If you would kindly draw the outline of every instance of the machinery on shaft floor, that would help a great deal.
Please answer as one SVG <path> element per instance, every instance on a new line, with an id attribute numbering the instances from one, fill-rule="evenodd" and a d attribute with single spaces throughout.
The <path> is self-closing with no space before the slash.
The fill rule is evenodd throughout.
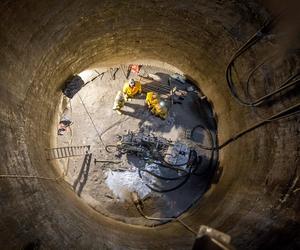
<path id="1" fill-rule="evenodd" d="M 140 132 L 134 133 L 129 131 L 127 134 L 119 137 L 120 140 L 116 146 L 117 150 L 122 154 L 133 154 L 145 160 L 151 160 L 161 164 L 170 165 L 179 165 L 185 167 L 189 159 L 190 149 L 187 145 L 179 142 L 172 142 L 172 141 L 162 137 L 158 137 L 152 134 L 148 134 Z"/>
<path id="2" fill-rule="evenodd" d="M 138 133 L 128 132 L 128 134 L 121 136 L 118 145 L 118 150 L 122 153 L 130 154 L 134 154 L 141 158 L 146 159 L 153 158 L 151 159 L 159 160 L 161 159 L 171 143 L 172 142 L 162 137 L 158 137 L 148 134 L 146 134 L 139 132 Z"/>
<path id="3" fill-rule="evenodd" d="M 138 167 L 139 175 L 144 181 L 147 186 L 153 191 L 160 192 L 166 192 L 174 190 L 183 185 L 196 170 L 201 163 L 201 157 L 197 155 L 197 152 L 185 144 L 178 142 L 172 142 L 172 141 L 162 137 L 158 137 L 153 134 L 140 132 L 134 133 L 129 131 L 128 133 L 119 137 L 119 142 L 115 145 L 108 145 L 106 148 L 107 152 L 112 153 L 111 148 L 116 148 L 116 152 L 120 154 L 135 155 L 146 162 L 143 167 Z M 157 179 L 159 179 L 160 189 L 152 186 L 158 183 Z M 164 185 L 170 186 L 171 181 L 175 183 L 175 187 L 166 187 Z M 165 184 L 160 185 L 165 180 Z"/>

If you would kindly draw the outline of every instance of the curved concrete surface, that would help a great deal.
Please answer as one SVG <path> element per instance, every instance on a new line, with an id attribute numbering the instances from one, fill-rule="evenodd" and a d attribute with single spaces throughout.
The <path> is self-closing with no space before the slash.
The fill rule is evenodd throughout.
<path id="1" fill-rule="evenodd" d="M 157 60 L 175 66 L 194 79 L 212 102 L 218 117 L 219 141 L 222 142 L 233 134 L 260 120 L 249 108 L 241 106 L 233 99 L 227 88 L 224 76 L 226 65 L 234 51 L 254 33 L 269 15 L 270 8 L 266 8 L 265 2 L 273 6 L 271 1 L 155 1 L 94 1 L 65 0 L 45 1 L 27 0 L 11 1 L 7 0 L 0 3 L 1 20 L 0 25 L 1 60 L 0 69 L 0 110 L 1 174 L 35 175 L 53 177 L 59 175 L 45 158 L 44 149 L 51 145 L 51 130 L 55 129 L 54 115 L 61 96 L 60 88 L 68 77 L 93 65 L 108 66 L 142 59 Z M 213 187 L 199 203 L 186 214 L 184 221 L 196 231 L 201 223 L 231 234 L 235 246 L 239 249 L 291 249 L 299 247 L 299 164 L 299 116 L 291 118 L 268 124 L 253 131 L 220 150 L 220 164 L 224 170 L 219 183 Z M 0 243 L 7 249 L 18 249 L 35 243 L 46 249 L 190 249 L 195 237 L 175 221 L 156 228 L 147 228 L 116 222 L 98 214 L 82 202 L 64 182 L 30 178 L 1 178 L 0 187 L 1 202 Z M 254 62 L 261 55 L 254 50 L 248 57 L 248 61 Z M 285 107 L 289 101 L 284 100 L 279 106 Z M 281 73 L 282 79 L 290 75 Z M 296 64 L 298 60 L 294 60 L 289 64 Z"/>

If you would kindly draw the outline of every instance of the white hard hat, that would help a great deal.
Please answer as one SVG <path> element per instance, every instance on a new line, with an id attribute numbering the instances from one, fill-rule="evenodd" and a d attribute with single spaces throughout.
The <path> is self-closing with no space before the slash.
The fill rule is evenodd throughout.
<path id="1" fill-rule="evenodd" d="M 129 82 L 129 86 L 134 86 L 135 84 L 135 83 L 134 79 L 130 79 Z"/>
<path id="2" fill-rule="evenodd" d="M 160 105 L 161 107 L 165 107 L 166 105 L 167 104 L 163 101 L 160 101 Z"/>

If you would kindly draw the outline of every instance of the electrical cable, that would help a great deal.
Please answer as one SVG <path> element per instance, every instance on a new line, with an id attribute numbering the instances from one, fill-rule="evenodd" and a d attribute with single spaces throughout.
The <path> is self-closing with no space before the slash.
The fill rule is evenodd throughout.
<path id="1" fill-rule="evenodd" d="M 174 167 L 171 165 L 165 165 L 157 161 L 154 161 L 155 164 L 160 166 L 161 167 L 169 169 L 180 172 L 189 173 L 184 169 L 175 167 L 174 165 Z"/>
<path id="2" fill-rule="evenodd" d="M 0 178 L 15 178 L 32 179 L 39 179 L 43 180 L 56 181 L 60 180 L 60 179 L 64 181 L 68 184 L 70 184 L 64 180 L 64 175 L 65 177 L 68 172 L 68 162 L 67 164 L 67 169 L 60 174 L 60 175 L 56 177 L 34 176 L 36 175 L 26 175 L 8 174 L 0 174 Z M 71 101 L 70 103 L 71 113 L 72 111 Z M 79 95 L 80 99 L 82 98 Z"/>
<path id="3" fill-rule="evenodd" d="M 166 180 L 178 180 L 184 177 L 186 177 L 186 175 L 179 176 L 175 177 L 165 177 L 154 173 L 146 169 L 141 169 L 143 168 L 139 169 L 141 173 L 142 172 L 145 172 L 159 179 Z"/>
<path id="4" fill-rule="evenodd" d="M 68 167 L 67 170 L 62 172 L 59 176 L 55 177 L 36 176 L 34 175 L 27 175 L 9 174 L 0 174 L 0 179 L 3 178 L 14 178 L 31 179 L 38 179 L 42 180 L 57 181 L 61 180 L 69 184 L 69 183 L 64 180 L 64 176 L 65 176 L 68 170 Z"/>
<path id="5" fill-rule="evenodd" d="M 207 145 L 198 144 L 199 147 L 206 150 L 219 150 L 230 144 L 232 142 L 236 140 L 242 136 L 263 125 L 271 122 L 276 121 L 287 118 L 299 113 L 300 111 L 300 103 L 296 103 L 298 104 L 292 106 L 273 115 L 266 119 L 256 123 L 249 127 L 241 131 L 223 142 L 223 143 L 216 147 L 206 146 Z M 296 109 L 296 111 L 291 113 L 288 113 L 293 110 Z"/>
<path id="6" fill-rule="evenodd" d="M 114 152 L 109 150 L 109 148 L 113 148 L 111 147 L 116 148 L 118 148 L 117 145 L 106 145 L 105 148 L 106 152 L 110 153 L 114 153 Z M 115 152 L 116 152 L 116 151 L 115 150 Z"/>
<path id="7" fill-rule="evenodd" d="M 277 89 L 259 98 L 252 102 L 248 102 L 244 101 L 243 102 L 244 105 L 252 107 L 256 107 L 260 105 L 266 100 L 274 95 L 278 94 L 278 93 L 283 91 L 290 87 L 294 86 L 295 85 L 300 82 L 300 78 L 289 83 L 288 84 L 286 80 L 278 89 Z M 296 75 L 300 75 L 298 72 Z M 297 76 L 293 76 L 293 78 L 295 77 Z M 290 79 L 289 77 L 288 82 Z"/>
<path id="8" fill-rule="evenodd" d="M 103 142 L 99 132 L 89 112 L 87 109 L 87 108 L 82 99 L 79 93 L 78 94 L 78 95 L 85 110 L 90 119 L 93 126 L 98 136 L 100 141 L 104 147 L 105 147 L 105 146 L 104 142 Z"/>
<path id="9" fill-rule="evenodd" d="M 139 212 L 141 216 L 148 220 L 163 221 L 166 223 L 173 221 L 180 223 L 181 225 L 196 236 L 197 236 L 197 232 L 195 231 L 189 226 L 179 218 L 175 218 L 169 217 L 163 218 L 153 217 L 145 215 L 145 214 L 142 209 L 140 205 L 134 202 L 136 208 L 138 212 Z"/>
<path id="10" fill-rule="evenodd" d="M 192 168 L 189 168 L 189 173 L 185 176 L 184 180 L 174 187 L 167 189 L 158 189 L 153 187 L 146 183 L 145 184 L 149 189 L 155 192 L 162 193 L 170 192 L 180 188 L 182 186 L 187 182 L 191 175 Z M 138 172 L 141 179 L 143 179 L 141 172 L 141 169 L 139 169 Z"/>
<path id="11" fill-rule="evenodd" d="M 189 162 L 189 158 L 187 162 L 178 164 L 174 164 L 170 163 L 165 160 L 165 157 L 162 157 L 161 159 L 163 163 L 164 163 L 170 166 L 175 167 L 183 166 L 188 164 Z M 174 157 L 172 154 L 167 153 L 167 154 L 164 155 L 167 156 L 169 156 L 167 155 Z"/>
<path id="12" fill-rule="evenodd" d="M 94 161 L 95 165 L 97 162 L 103 163 L 107 163 L 118 164 L 122 163 L 122 161 L 106 160 L 97 160 L 95 157 Z"/>
<path id="13" fill-rule="evenodd" d="M 159 189 L 152 186 L 146 183 L 144 183 L 149 189 L 155 192 L 160 193 L 165 193 L 173 191 L 178 189 L 184 185 L 188 180 L 190 177 L 190 175 L 187 175 L 183 181 L 174 187 L 166 189 Z M 140 169 L 139 171 L 139 175 L 141 179 L 143 179 L 141 173 Z"/>
<path id="14" fill-rule="evenodd" d="M 104 134 L 115 126 L 124 122 L 130 118 L 131 117 L 128 117 L 124 119 L 122 118 L 116 122 L 111 125 L 107 128 L 101 132 L 100 137 L 102 141 L 102 137 Z"/>
<path id="15" fill-rule="evenodd" d="M 250 88 L 250 80 L 251 80 L 254 73 L 263 65 L 268 61 L 272 59 L 276 56 L 277 56 L 278 52 L 277 52 L 266 58 L 260 63 L 253 68 L 248 75 L 246 82 L 246 95 L 250 100 L 249 102 L 245 101 L 243 102 L 255 107 L 256 107 L 263 103 L 265 100 L 278 93 L 296 84 L 299 81 L 293 81 L 291 84 L 290 81 L 291 81 L 296 77 L 300 75 L 300 73 L 299 72 L 293 75 L 286 80 L 281 84 L 280 84 L 279 88 L 272 92 L 256 99 L 257 100 L 253 101 L 251 96 L 249 86 Z M 288 85 L 288 86 L 285 85 L 289 84 Z"/>
<path id="16" fill-rule="evenodd" d="M 169 155 L 173 157 L 175 157 L 171 154 L 167 153 L 165 155 L 164 153 L 164 157 L 160 157 L 159 160 L 160 161 L 154 161 L 154 163 L 161 166 L 162 167 L 178 171 L 188 173 L 187 171 L 181 168 L 176 168 L 178 167 L 188 165 L 190 161 L 190 155 L 189 158 L 187 161 L 187 162 L 179 164 L 174 164 L 170 163 L 165 160 L 165 156 L 167 156 Z M 191 150 L 190 153 L 190 154 L 195 152 L 193 151 L 195 150 Z M 162 162 L 164 163 L 161 163 Z"/>
<path id="17" fill-rule="evenodd" d="M 268 61 L 272 59 L 276 56 L 277 56 L 278 52 L 277 52 L 266 58 L 260 63 L 253 68 L 248 74 L 246 82 L 246 87 L 247 93 L 249 93 L 249 89 L 250 81 L 256 71 L 263 65 Z M 279 87 L 283 87 L 284 85 L 288 83 L 292 80 L 297 76 L 299 76 L 299 72 L 297 72 L 297 73 L 288 78 L 287 80 L 282 83 L 284 84 L 280 84 Z M 294 51 L 289 52 L 290 53 Z"/>
<path id="18" fill-rule="evenodd" d="M 39 179 L 54 181 L 57 181 L 62 178 L 63 178 L 64 175 L 63 174 L 55 178 L 49 177 L 40 176 L 28 175 L 22 175 L 6 174 L 0 174 L 0 178 L 22 178 Z"/>
<path id="19" fill-rule="evenodd" d="M 198 164 L 194 169 L 192 168 L 197 162 L 197 153 L 195 150 L 191 150 L 190 153 L 188 162 L 183 165 L 187 165 L 187 168 L 189 168 L 189 171 L 183 170 L 185 169 L 180 169 L 181 171 L 185 172 L 185 175 L 183 175 L 175 177 L 167 177 L 159 175 L 148 170 L 144 168 L 139 168 L 138 172 L 141 179 L 143 180 L 143 177 L 142 172 L 145 172 L 156 178 L 163 180 L 168 180 L 172 181 L 177 180 L 184 178 L 184 180 L 174 187 L 167 189 L 159 189 L 152 186 L 146 183 L 145 184 L 148 188 L 155 192 L 164 193 L 173 191 L 179 188 L 186 183 L 191 176 L 191 175 L 195 173 L 198 167 Z M 158 162 L 154 162 L 161 167 L 165 167 L 176 171 L 180 168 L 173 167 L 172 165 L 165 166 L 165 165 Z"/>
<path id="20" fill-rule="evenodd" d="M 72 144 L 73 140 L 73 131 L 71 127 L 72 126 L 69 126 L 70 130 L 70 134 L 71 138 L 69 142 L 68 141 L 69 148 Z M 69 167 L 69 156 L 67 159 L 66 167 L 67 166 L 65 171 L 64 169 L 64 176 L 67 176 L 68 175 Z M 71 99 L 69 99 L 69 103 L 70 107 L 71 119 L 73 116 L 73 112 L 72 108 Z"/>
<path id="21" fill-rule="evenodd" d="M 220 149 L 221 149 L 226 146 L 230 143 L 236 140 L 242 136 L 263 125 L 269 123 L 273 121 L 278 121 L 278 120 L 287 118 L 296 114 L 299 113 L 299 110 L 286 115 L 283 115 L 288 112 L 290 112 L 289 111 L 297 108 L 299 109 L 300 107 L 300 103 L 297 104 L 276 114 L 271 116 L 270 118 L 264 120 L 259 122 L 244 130 L 238 133 L 234 136 L 228 139 L 217 148 Z"/>
<path id="22" fill-rule="evenodd" d="M 297 77 L 300 76 L 300 72 L 299 72 L 295 74 L 294 74 L 287 79 L 282 83 L 280 85 L 278 89 L 276 90 L 279 90 L 278 93 L 281 91 L 280 89 L 284 90 L 282 89 L 288 84 L 289 86 L 287 87 L 290 87 L 290 84 L 295 85 L 295 83 L 299 82 L 300 80 L 300 79 L 293 80 Z M 246 85 L 246 93 L 250 101 L 253 102 L 252 99 L 252 97 L 249 92 L 249 85 L 248 78 Z M 264 120 L 265 118 L 261 116 L 255 108 L 254 106 L 252 107 L 251 107 L 253 111 L 260 119 Z"/>
<path id="23" fill-rule="evenodd" d="M 226 74 L 225 72 L 227 84 L 232 95 L 239 103 L 245 106 L 250 106 L 257 105 L 261 104 L 262 101 L 279 92 L 282 91 L 281 89 L 271 95 L 264 96 L 259 99 L 258 102 L 253 103 L 245 101 L 238 96 L 237 90 L 234 83 L 232 79 L 232 70 L 234 67 L 234 63 L 237 58 L 243 54 L 250 48 L 260 40 L 262 39 L 264 35 L 272 29 L 277 22 L 281 16 L 283 12 L 282 13 L 268 21 L 253 35 L 248 39 L 244 45 L 240 47 L 237 51 L 231 58 L 226 68 Z"/>
<path id="24" fill-rule="evenodd" d="M 138 169 L 138 173 L 141 179 L 143 179 L 142 171 L 156 178 L 163 180 L 172 181 L 179 180 L 183 178 L 184 178 L 184 180 L 174 187 L 166 189 L 159 189 L 152 186 L 148 184 L 144 184 L 153 191 L 162 193 L 167 192 L 169 192 L 175 190 L 179 188 L 186 183 L 192 174 L 194 174 L 198 176 L 202 175 L 204 173 L 198 174 L 196 172 L 198 167 L 197 160 L 197 153 L 195 150 L 191 150 L 190 153 L 188 161 L 182 164 L 172 164 L 168 162 L 164 163 L 163 160 L 159 161 L 155 160 L 152 162 L 156 164 L 160 167 L 167 168 L 177 172 L 183 172 L 186 174 L 175 177 L 170 177 L 162 176 L 158 174 L 154 173 L 149 170 L 144 168 L 140 168 Z M 107 152 L 112 153 L 112 152 L 110 148 L 117 148 L 119 152 L 123 153 L 130 152 L 125 150 L 121 151 L 122 149 L 117 147 L 119 146 L 117 145 L 106 145 L 105 149 L 106 149 Z M 182 168 L 177 167 L 180 166 L 185 166 L 183 165 L 187 165 L 188 171 Z M 132 145 L 132 143 L 131 143 L 127 143 L 125 144 Z M 195 168 L 192 167 L 195 166 Z"/>
<path id="25" fill-rule="evenodd" d="M 209 145 L 211 146 L 207 147 L 201 144 L 197 144 L 197 146 L 203 149 L 207 149 L 206 150 L 209 148 L 211 149 L 211 155 L 210 153 L 209 163 L 207 168 L 205 168 L 205 170 L 210 169 L 212 169 L 215 157 L 215 152 L 219 153 L 216 147 L 217 146 L 213 135 L 209 129 L 203 125 L 200 124 L 196 126 L 191 130 L 191 136 L 193 139 L 193 135 L 196 129 L 200 127 L 201 128 L 205 130 L 208 135 L 209 141 Z M 203 173 L 196 173 L 196 169 L 194 172 L 193 170 L 193 175 L 200 176 L 201 176 L 206 173 L 206 171 Z"/>
<path id="26" fill-rule="evenodd" d="M 97 78 L 101 76 L 101 80 L 106 72 L 109 72 L 107 71 L 100 73 L 96 70 L 95 71 L 98 75 L 94 77 L 85 83 L 84 84 L 82 87 L 86 86 L 88 83 L 92 82 L 97 79 Z"/>
<path id="27" fill-rule="evenodd" d="M 69 166 L 69 161 L 68 159 L 66 171 L 65 169 L 59 176 L 55 177 L 35 176 L 37 175 L 27 175 L 9 174 L 0 174 L 0 179 L 3 178 L 13 178 L 30 179 L 38 179 L 42 180 L 57 181 L 61 179 L 67 183 L 68 185 L 69 183 L 64 180 L 64 176 L 66 176 L 68 172 Z M 72 109 L 71 102 L 70 100 L 70 105 L 71 113 L 72 115 Z M 72 141 L 72 135 L 71 137 L 71 142 L 69 142 L 69 145 Z M 72 133 L 71 127 L 70 129 L 71 133 Z"/>

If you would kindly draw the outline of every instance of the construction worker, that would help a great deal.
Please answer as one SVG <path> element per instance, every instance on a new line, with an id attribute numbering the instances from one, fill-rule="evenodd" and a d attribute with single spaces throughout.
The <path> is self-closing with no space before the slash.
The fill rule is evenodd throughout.
<path id="1" fill-rule="evenodd" d="M 124 107 L 125 101 L 123 94 L 121 91 L 118 91 L 114 101 L 113 111 L 114 110 L 120 115 L 122 114 L 121 111 L 122 108 Z"/>
<path id="2" fill-rule="evenodd" d="M 160 101 L 160 98 L 158 94 L 154 92 L 148 92 L 146 96 L 146 102 L 152 114 L 161 118 L 164 119 L 167 117 L 167 109 L 166 105 L 164 101 Z"/>
<path id="3" fill-rule="evenodd" d="M 156 104 L 159 102 L 159 97 L 157 93 L 153 92 L 148 92 L 146 96 L 146 102 L 148 106 L 149 109 L 150 107 L 150 109 Z"/>
<path id="4" fill-rule="evenodd" d="M 156 116 L 160 117 L 162 119 L 166 119 L 168 112 L 166 105 L 167 104 L 163 101 L 160 101 L 160 102 L 156 104 L 152 107 L 151 112 L 152 113 Z"/>
<path id="5" fill-rule="evenodd" d="M 69 127 L 72 125 L 72 121 L 68 118 L 65 116 L 63 116 L 59 123 L 58 128 L 57 134 L 61 136 L 65 134 L 65 132 L 69 131 Z"/>
<path id="6" fill-rule="evenodd" d="M 123 88 L 123 92 L 125 100 L 126 101 L 130 98 L 132 98 L 139 93 L 140 95 L 142 91 L 141 84 L 140 82 L 133 80 L 135 79 L 130 79 L 129 81 L 124 84 Z"/>

